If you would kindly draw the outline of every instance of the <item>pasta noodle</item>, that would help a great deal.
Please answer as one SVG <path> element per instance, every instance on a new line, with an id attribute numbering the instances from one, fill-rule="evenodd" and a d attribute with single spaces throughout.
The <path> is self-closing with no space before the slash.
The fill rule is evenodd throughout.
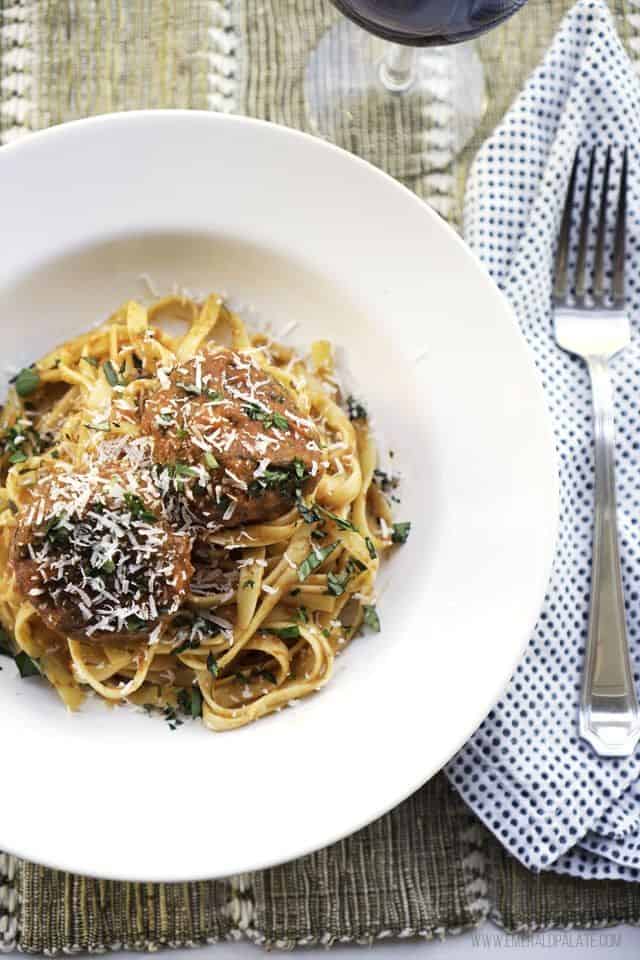
<path id="1" fill-rule="evenodd" d="M 376 629 L 375 580 L 382 554 L 407 535 L 409 524 L 393 524 L 389 503 L 376 472 L 376 450 L 362 406 L 342 396 L 335 377 L 332 348 L 327 341 L 315 341 L 307 360 L 261 333 L 251 333 L 214 293 L 202 303 L 175 295 L 145 306 L 131 300 L 116 311 L 105 324 L 60 346 L 18 376 L 3 410 L 0 504 L 0 618 L 18 657 L 24 655 L 53 686 L 68 708 L 77 710 L 89 690 L 111 704 L 126 702 L 162 710 L 173 727 L 186 713 L 216 731 L 240 727 L 312 693 L 329 681 L 335 657 L 365 622 Z M 188 457 L 168 456 L 187 449 Z"/>

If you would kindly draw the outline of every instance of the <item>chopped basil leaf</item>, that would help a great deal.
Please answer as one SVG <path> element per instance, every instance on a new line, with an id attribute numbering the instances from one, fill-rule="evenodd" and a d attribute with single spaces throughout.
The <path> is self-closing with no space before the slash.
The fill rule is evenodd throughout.
<path id="1" fill-rule="evenodd" d="M 200 690 L 193 686 L 192 688 L 179 690 L 178 699 L 178 703 L 184 712 L 191 715 L 194 719 L 202 715 L 202 696 Z"/>
<path id="2" fill-rule="evenodd" d="M 4 628 L 0 628 L 0 655 L 7 656 L 13 659 L 14 655 L 11 645 L 10 639 L 7 633 Z"/>
<path id="3" fill-rule="evenodd" d="M 213 653 L 210 652 L 207 657 L 206 664 L 208 670 L 214 678 L 218 676 L 218 670 L 219 670 L 216 658 Z"/>
<path id="4" fill-rule="evenodd" d="M 411 526 L 410 522 L 393 523 L 392 537 L 391 538 L 393 543 L 400 544 L 406 543 L 410 532 Z"/>
<path id="5" fill-rule="evenodd" d="M 107 560 L 101 565 L 100 570 L 102 573 L 111 574 L 115 571 L 115 564 L 113 560 Z"/>
<path id="6" fill-rule="evenodd" d="M 307 610 L 305 606 L 302 606 L 297 609 L 296 614 L 298 620 L 303 623 L 308 623 L 308 614 Z"/>
<path id="7" fill-rule="evenodd" d="M 317 508 L 320 512 L 331 520 L 341 529 L 356 531 L 356 527 L 349 521 L 340 517 L 323 507 L 318 506 Z"/>
<path id="8" fill-rule="evenodd" d="M 287 419 L 277 412 L 265 411 L 258 404 L 250 403 L 243 407 L 243 411 L 250 419 L 263 422 L 265 429 L 272 427 L 283 430 L 290 430 L 290 425 Z"/>
<path id="9" fill-rule="evenodd" d="M 264 633 L 275 635 L 283 640 L 300 639 L 300 631 L 298 625 L 293 625 L 281 628 L 263 628 Z"/>
<path id="10" fill-rule="evenodd" d="M 20 463 L 25 461 L 28 459 L 26 454 L 22 451 L 18 450 L 9 457 L 9 463 L 14 464 Z"/>
<path id="11" fill-rule="evenodd" d="M 204 455 L 204 461 L 207 467 L 212 470 L 219 468 L 219 464 L 215 457 L 211 452 L 207 451 Z"/>
<path id="12" fill-rule="evenodd" d="M 177 462 L 170 466 L 169 469 L 173 476 L 197 476 L 198 472 L 197 470 L 185 463 L 181 462 Z"/>
<path id="13" fill-rule="evenodd" d="M 253 579 L 247 579 L 243 584 L 243 589 L 252 588 L 255 586 L 255 580 Z"/>
<path id="14" fill-rule="evenodd" d="M 102 368 L 106 378 L 109 384 L 114 387 L 120 384 L 120 378 L 114 366 L 110 360 L 108 360 L 103 363 Z"/>
<path id="15" fill-rule="evenodd" d="M 377 559 L 377 552 L 374 543 L 370 537 L 365 537 L 365 543 L 371 559 Z"/>
<path id="16" fill-rule="evenodd" d="M 346 402 L 348 415 L 350 420 L 367 420 L 368 416 L 367 411 L 363 404 L 352 395 L 348 395 Z"/>
<path id="17" fill-rule="evenodd" d="M 37 661 L 33 659 L 23 651 L 21 651 L 14 658 L 21 678 L 27 678 L 33 676 L 39 676 L 41 672 L 39 667 Z"/>
<path id="18" fill-rule="evenodd" d="M 163 709 L 163 716 L 168 725 L 171 730 L 175 730 L 179 726 L 183 724 L 183 721 L 178 716 L 175 710 L 172 707 L 168 706 Z"/>
<path id="19" fill-rule="evenodd" d="M 338 545 L 339 540 L 327 546 L 312 551 L 298 567 L 297 572 L 299 581 L 302 582 L 316 569 L 323 563 Z"/>
<path id="20" fill-rule="evenodd" d="M 155 514 L 148 510 L 140 497 L 127 491 L 124 495 L 125 503 L 133 519 L 138 519 L 147 522 L 156 522 L 157 518 Z"/>
<path id="21" fill-rule="evenodd" d="M 37 390 L 40 385 L 40 375 L 38 370 L 32 366 L 21 370 L 18 374 L 15 381 L 15 389 L 19 396 L 24 397 L 28 396 Z"/>
<path id="22" fill-rule="evenodd" d="M 346 571 L 340 574 L 335 574 L 332 572 L 327 573 L 327 593 L 334 596 L 340 596 L 345 592 L 346 586 L 350 578 L 350 574 Z"/>
<path id="23" fill-rule="evenodd" d="M 126 618 L 125 622 L 128 632 L 137 632 L 141 630 L 146 628 L 148 625 L 147 621 L 146 621 L 134 614 L 133 614 Z"/>
<path id="24" fill-rule="evenodd" d="M 200 689 L 197 687 L 192 687 L 191 692 L 191 715 L 193 719 L 197 718 L 202 716 L 202 695 Z"/>
<path id="25" fill-rule="evenodd" d="M 197 638 L 187 638 L 181 642 L 178 646 L 171 651 L 171 653 L 176 655 L 186 651 L 190 649 L 198 649 L 200 646 L 200 640 Z"/>
<path id="26" fill-rule="evenodd" d="M 380 632 L 381 626 L 379 616 L 374 605 L 365 605 L 363 608 L 363 620 L 364 624 L 376 632 Z"/>
<path id="27" fill-rule="evenodd" d="M 90 356 L 84 356 L 80 358 L 89 364 L 96 369 L 98 366 L 98 361 L 96 357 Z"/>
<path id="28" fill-rule="evenodd" d="M 305 523 L 314 523 L 320 521 L 321 517 L 316 506 L 310 507 L 305 504 L 299 496 L 296 502 L 298 511 Z"/>
<path id="29" fill-rule="evenodd" d="M 61 545 L 67 543 L 69 539 L 70 532 L 67 528 L 62 526 L 66 519 L 65 513 L 55 516 L 50 519 L 45 526 L 44 531 L 45 538 L 51 543 L 55 545 Z"/>
<path id="30" fill-rule="evenodd" d="M 280 414 L 275 411 L 272 417 L 273 426 L 281 430 L 289 430 L 290 426 L 288 420 Z"/>

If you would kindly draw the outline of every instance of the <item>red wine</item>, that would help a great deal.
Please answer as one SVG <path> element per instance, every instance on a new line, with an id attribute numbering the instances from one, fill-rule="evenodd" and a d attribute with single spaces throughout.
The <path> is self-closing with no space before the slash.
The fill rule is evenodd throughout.
<path id="1" fill-rule="evenodd" d="M 468 40 L 499 24 L 518 10 L 527 0 L 331 0 L 338 9 L 364 29 L 390 41 L 416 46 L 441 45 Z"/>

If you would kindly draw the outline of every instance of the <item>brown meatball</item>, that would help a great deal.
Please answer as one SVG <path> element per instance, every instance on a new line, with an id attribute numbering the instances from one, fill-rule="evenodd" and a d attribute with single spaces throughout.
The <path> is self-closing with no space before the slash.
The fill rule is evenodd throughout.
<path id="1" fill-rule="evenodd" d="M 149 635 L 170 613 L 177 611 L 193 570 L 190 560 L 191 542 L 187 535 L 174 533 L 161 515 L 161 505 L 147 475 L 92 466 L 84 473 L 57 472 L 36 486 L 30 505 L 22 509 L 10 554 L 18 591 L 33 605 L 51 630 L 85 640 L 141 637 Z"/>
<path id="2" fill-rule="evenodd" d="M 249 356 L 220 347 L 206 350 L 163 376 L 161 388 L 147 398 L 142 417 L 142 431 L 153 436 L 156 462 L 166 468 L 158 474 L 158 483 L 173 505 L 169 511 L 174 522 L 213 530 L 274 519 L 292 507 L 298 490 L 310 491 L 319 480 L 321 451 L 318 432 L 312 421 L 302 415 L 289 391 L 256 364 Z"/>

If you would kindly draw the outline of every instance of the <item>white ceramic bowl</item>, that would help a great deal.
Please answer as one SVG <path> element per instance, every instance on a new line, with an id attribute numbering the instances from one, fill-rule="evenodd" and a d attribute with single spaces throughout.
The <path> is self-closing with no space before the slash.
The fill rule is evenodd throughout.
<path id="1" fill-rule="evenodd" d="M 306 702 L 237 732 L 215 735 L 190 722 L 172 733 L 161 719 L 92 702 L 77 715 L 67 714 L 51 689 L 38 680 L 21 681 L 8 660 L 0 674 L 0 740 L 4 781 L 0 848 L 61 868 L 107 877 L 180 880 L 224 875 L 280 862 L 328 844 L 386 812 L 438 770 L 474 731 L 504 688 L 535 624 L 550 569 L 557 522 L 556 473 L 551 429 L 536 371 L 508 304 L 455 233 L 414 195 L 366 163 L 305 134 L 248 119 L 197 112 L 145 112 L 104 116 L 52 129 L 0 150 L 0 204 L 4 252 L 0 260 L 0 319 L 3 361 L 21 366 L 57 343 L 101 320 L 122 300 L 143 293 L 142 272 L 166 292 L 175 281 L 189 288 L 224 291 L 253 308 L 277 332 L 295 320 L 297 343 L 325 336 L 339 345 L 353 377 L 362 387 L 381 437 L 405 476 L 398 518 L 412 520 L 411 537 L 390 563 L 380 604 L 382 633 L 358 639 L 339 659 L 332 683 Z"/>

